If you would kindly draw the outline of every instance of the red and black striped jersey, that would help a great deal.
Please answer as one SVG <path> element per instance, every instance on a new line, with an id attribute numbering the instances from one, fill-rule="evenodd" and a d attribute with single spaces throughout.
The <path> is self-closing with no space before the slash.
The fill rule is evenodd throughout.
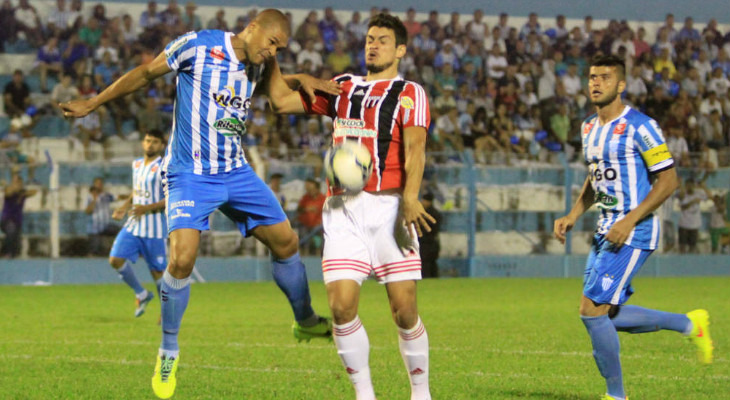
<path id="1" fill-rule="evenodd" d="M 346 74 L 335 77 L 333 80 L 341 84 L 342 91 L 340 95 L 332 95 L 317 93 L 317 99 L 314 104 L 310 104 L 306 95 L 301 96 L 306 111 L 311 114 L 329 115 L 334 121 L 333 144 L 338 144 L 346 139 L 359 141 L 369 148 L 373 161 L 373 173 L 364 190 L 370 192 L 392 189 L 402 189 L 405 184 L 405 157 L 403 135 L 405 129 L 411 127 L 421 127 L 428 129 L 430 122 L 429 104 L 424 89 L 418 84 L 399 77 L 387 80 L 365 81 L 364 77 Z"/>

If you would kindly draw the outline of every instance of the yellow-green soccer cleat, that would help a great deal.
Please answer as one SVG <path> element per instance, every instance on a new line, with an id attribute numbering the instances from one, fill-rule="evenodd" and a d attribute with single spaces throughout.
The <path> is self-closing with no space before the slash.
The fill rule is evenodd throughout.
<path id="1" fill-rule="evenodd" d="M 163 355 L 158 355 L 154 373 L 152 380 L 152 387 L 156 396 L 161 399 L 168 399 L 173 396 L 176 385 L 176 378 L 175 376 L 178 365 L 179 357 L 170 357 Z"/>
<path id="2" fill-rule="evenodd" d="M 600 399 L 603 400 L 615 400 L 617 399 L 607 394 L 606 394 Z M 625 400 L 629 400 L 628 395 L 625 399 Z"/>
<path id="3" fill-rule="evenodd" d="M 318 323 L 310 327 L 304 327 L 295 321 L 292 327 L 294 337 L 300 342 L 305 341 L 309 342 L 312 338 L 322 338 L 332 340 L 332 322 L 330 318 L 320 317 Z"/>
<path id="4" fill-rule="evenodd" d="M 713 349 L 714 349 L 709 329 L 709 313 L 703 309 L 697 309 L 686 314 L 694 326 L 688 338 L 697 346 L 697 352 L 700 362 L 704 364 L 711 364 L 713 360 Z"/>

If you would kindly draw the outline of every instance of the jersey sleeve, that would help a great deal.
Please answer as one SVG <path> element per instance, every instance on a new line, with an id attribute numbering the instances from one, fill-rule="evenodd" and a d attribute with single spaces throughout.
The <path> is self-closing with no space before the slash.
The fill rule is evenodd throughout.
<path id="1" fill-rule="evenodd" d="M 416 126 L 428 129 L 431 122 L 430 111 L 428 99 L 424 90 L 421 86 L 413 82 L 409 82 L 401 94 L 399 103 L 400 113 L 402 119 L 403 129 Z"/>
<path id="2" fill-rule="evenodd" d="M 306 113 L 308 114 L 327 115 L 334 118 L 333 111 L 334 111 L 331 106 L 334 102 L 335 96 L 318 91 L 315 92 L 316 101 L 313 104 L 308 94 L 301 89 L 299 91 L 300 97 Z"/>
<path id="3" fill-rule="evenodd" d="M 192 69 L 196 55 L 196 47 L 195 43 L 197 38 L 197 32 L 190 32 L 176 38 L 165 47 L 164 52 L 168 66 L 174 71 L 184 71 Z"/>
<path id="4" fill-rule="evenodd" d="M 674 166 L 674 161 L 666 143 L 660 128 L 654 120 L 650 120 L 640 125 L 635 131 L 634 136 L 634 143 L 639 150 L 644 161 L 650 173 L 656 173 L 670 168 Z"/>

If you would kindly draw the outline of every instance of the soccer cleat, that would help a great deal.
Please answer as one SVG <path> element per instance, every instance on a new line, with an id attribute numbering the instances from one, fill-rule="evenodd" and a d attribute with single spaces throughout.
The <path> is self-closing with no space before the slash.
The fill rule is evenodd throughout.
<path id="1" fill-rule="evenodd" d="M 154 373 L 152 380 L 152 387 L 156 396 L 161 399 L 169 399 L 174 393 L 176 385 L 176 379 L 175 375 L 177 370 L 179 357 L 170 357 L 163 355 L 158 355 Z"/>
<path id="2" fill-rule="evenodd" d="M 711 364 L 713 360 L 713 349 L 714 349 L 709 330 L 709 313 L 703 309 L 697 309 L 686 314 L 692 323 L 693 327 L 688 339 L 697 346 L 697 352 L 700 362 L 704 364 Z"/>
<path id="3" fill-rule="evenodd" d="M 615 400 L 618 398 L 613 397 L 608 394 L 606 394 L 600 399 L 603 400 Z M 629 400 L 628 396 L 623 399 L 625 400 Z"/>
<path id="4" fill-rule="evenodd" d="M 145 298 L 141 300 L 137 298 L 136 300 L 136 304 L 135 317 L 139 317 L 144 314 L 146 308 L 149 303 L 154 297 L 153 293 L 148 291 L 147 294 Z"/>
<path id="5" fill-rule="evenodd" d="M 300 342 L 305 340 L 308 342 L 313 338 L 323 338 L 332 340 L 332 322 L 330 318 L 320 317 L 318 323 L 310 327 L 304 327 L 295 321 L 292 327 L 294 337 Z"/>

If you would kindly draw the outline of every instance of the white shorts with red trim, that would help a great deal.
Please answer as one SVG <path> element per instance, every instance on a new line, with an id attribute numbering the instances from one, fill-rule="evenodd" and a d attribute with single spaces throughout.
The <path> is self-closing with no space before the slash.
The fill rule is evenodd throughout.
<path id="1" fill-rule="evenodd" d="M 421 264 L 418 241 L 413 227 L 407 230 L 400 211 L 401 196 L 392 194 L 374 194 L 362 191 L 356 194 L 344 194 L 328 197 L 323 209 L 324 244 L 323 255 L 323 275 L 325 283 L 345 279 L 354 280 L 361 284 L 372 274 L 381 283 L 421 279 Z"/>

